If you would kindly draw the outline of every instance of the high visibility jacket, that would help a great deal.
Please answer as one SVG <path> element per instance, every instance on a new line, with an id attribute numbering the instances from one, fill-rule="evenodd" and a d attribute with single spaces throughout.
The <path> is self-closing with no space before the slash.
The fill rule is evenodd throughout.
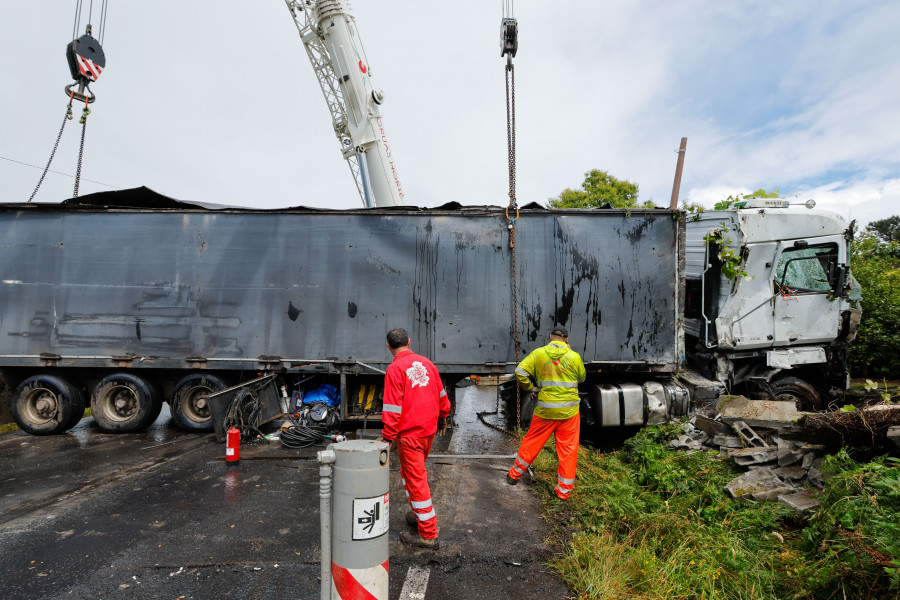
<path id="1" fill-rule="evenodd" d="M 578 384 L 585 380 L 586 372 L 581 357 L 563 341 L 551 341 L 548 345 L 534 350 L 514 369 L 520 387 L 525 390 L 530 390 L 536 385 L 540 389 L 534 415 L 545 419 L 558 420 L 571 418 L 579 412 Z"/>
<path id="2" fill-rule="evenodd" d="M 396 355 L 386 371 L 382 414 L 383 424 L 382 436 L 384 440 L 390 442 L 397 437 L 429 437 L 437 432 L 438 418 L 448 416 L 451 408 L 450 403 L 436 367 L 426 358 L 415 354 L 409 349 Z"/>

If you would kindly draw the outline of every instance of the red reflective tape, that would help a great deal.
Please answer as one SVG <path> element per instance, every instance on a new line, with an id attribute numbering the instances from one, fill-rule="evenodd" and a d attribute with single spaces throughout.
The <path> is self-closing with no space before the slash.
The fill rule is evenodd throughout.
<path id="1" fill-rule="evenodd" d="M 347 569 L 332 562 L 332 577 L 335 588 L 341 600 L 380 600 L 371 593 L 357 581 Z"/>
<path id="2" fill-rule="evenodd" d="M 387 571 L 389 571 L 389 559 L 388 559 L 384 561 L 381 566 Z"/>

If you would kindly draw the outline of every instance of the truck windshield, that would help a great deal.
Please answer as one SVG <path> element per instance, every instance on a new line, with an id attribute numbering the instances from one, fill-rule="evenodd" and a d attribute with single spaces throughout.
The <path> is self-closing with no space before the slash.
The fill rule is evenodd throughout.
<path id="1" fill-rule="evenodd" d="M 836 243 L 798 248 L 792 248 L 784 250 L 779 260 L 776 271 L 775 289 L 776 293 L 825 293 L 834 290 L 836 270 L 838 258 L 838 249 Z"/>

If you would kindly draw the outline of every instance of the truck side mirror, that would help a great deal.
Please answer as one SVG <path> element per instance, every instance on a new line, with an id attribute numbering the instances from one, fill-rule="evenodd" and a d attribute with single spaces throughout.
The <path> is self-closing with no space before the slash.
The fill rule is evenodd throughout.
<path id="1" fill-rule="evenodd" d="M 846 297 L 848 293 L 847 286 L 847 265 L 840 265 L 836 268 L 834 290 L 835 296 L 842 297 Z"/>

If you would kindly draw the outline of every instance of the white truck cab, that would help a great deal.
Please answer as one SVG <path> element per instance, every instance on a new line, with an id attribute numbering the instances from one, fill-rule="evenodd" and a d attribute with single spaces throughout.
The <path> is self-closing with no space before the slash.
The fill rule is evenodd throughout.
<path id="1" fill-rule="evenodd" d="M 814 202 L 792 207 L 785 199 L 760 198 L 740 202 L 725 210 L 709 211 L 687 217 L 685 312 L 686 345 L 692 350 L 692 362 L 703 374 L 724 384 L 729 390 L 740 391 L 747 387 L 795 401 L 804 409 L 822 408 L 823 401 L 847 386 L 847 344 L 853 337 L 859 320 L 858 287 L 849 272 L 848 247 L 853 233 L 848 223 L 835 213 L 814 209 Z"/>

